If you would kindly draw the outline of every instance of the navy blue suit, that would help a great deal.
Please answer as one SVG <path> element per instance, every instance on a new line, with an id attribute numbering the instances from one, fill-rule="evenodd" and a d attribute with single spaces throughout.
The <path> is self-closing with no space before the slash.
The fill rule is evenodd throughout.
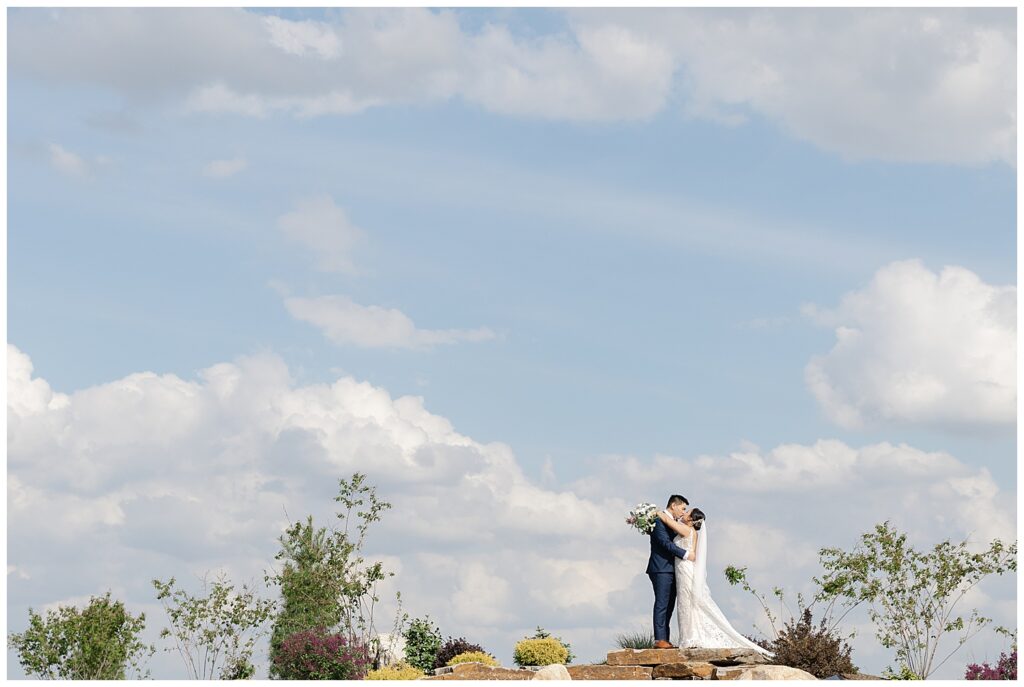
<path id="1" fill-rule="evenodd" d="M 655 602 L 653 612 L 654 639 L 668 641 L 670 636 L 669 625 L 674 608 L 676 595 L 675 572 L 675 558 L 686 558 L 687 552 L 672 541 L 673 537 L 667 526 L 658 518 L 650 535 L 651 551 L 646 572 L 651 580 L 655 596 Z"/>

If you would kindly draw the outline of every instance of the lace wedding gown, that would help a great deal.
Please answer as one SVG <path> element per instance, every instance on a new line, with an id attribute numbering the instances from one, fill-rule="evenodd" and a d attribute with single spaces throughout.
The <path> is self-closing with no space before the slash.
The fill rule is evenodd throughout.
<path id="1" fill-rule="evenodd" d="M 706 579 L 707 523 L 697 534 L 697 560 L 693 561 L 677 558 L 675 564 L 676 585 L 677 589 L 676 612 L 679 629 L 678 647 L 683 648 L 742 648 L 751 649 L 768 656 L 774 655 L 747 639 L 733 628 L 711 596 Z M 688 536 L 678 535 L 674 540 L 677 545 L 689 551 L 693 550 L 693 532 Z"/>

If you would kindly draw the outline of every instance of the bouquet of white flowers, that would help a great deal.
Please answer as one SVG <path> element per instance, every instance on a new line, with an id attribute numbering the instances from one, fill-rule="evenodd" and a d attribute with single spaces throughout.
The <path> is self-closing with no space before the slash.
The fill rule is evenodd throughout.
<path id="1" fill-rule="evenodd" d="M 654 504 L 648 503 L 642 503 L 632 509 L 626 519 L 626 523 L 637 529 L 641 534 L 648 535 L 653 531 L 656 522 L 658 518 L 657 514 L 659 509 Z"/>

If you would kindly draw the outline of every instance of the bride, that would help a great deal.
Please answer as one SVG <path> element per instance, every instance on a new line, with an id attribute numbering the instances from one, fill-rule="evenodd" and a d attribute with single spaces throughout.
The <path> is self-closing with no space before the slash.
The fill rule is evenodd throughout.
<path id="1" fill-rule="evenodd" d="M 676 559 L 675 572 L 677 593 L 676 612 L 679 628 L 678 646 L 682 649 L 689 648 L 742 648 L 754 650 L 767 656 L 774 656 L 770 652 L 747 639 L 733 628 L 711 596 L 706 578 L 707 548 L 708 538 L 704 512 L 697 508 L 684 512 L 680 522 L 675 521 L 667 512 L 659 512 L 659 518 L 678 535 L 674 541 L 680 547 L 696 553 L 693 558 Z"/>

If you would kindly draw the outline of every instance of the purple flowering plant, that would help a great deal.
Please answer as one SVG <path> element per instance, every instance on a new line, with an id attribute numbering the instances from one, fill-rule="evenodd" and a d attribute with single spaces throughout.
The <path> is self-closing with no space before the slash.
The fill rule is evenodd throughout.
<path id="1" fill-rule="evenodd" d="M 273 660 L 278 673 L 282 679 L 305 680 L 356 680 L 364 678 L 370 666 L 371 661 L 367 647 L 357 640 L 349 640 L 341 634 L 330 633 L 324 628 L 316 628 L 311 630 L 295 633 L 284 639 L 279 650 Z"/>
<path id="2" fill-rule="evenodd" d="M 982 664 L 968 664 L 964 680 L 1017 680 L 1017 650 L 1009 654 L 1001 653 L 996 666 L 990 666 L 987 662 Z"/>

